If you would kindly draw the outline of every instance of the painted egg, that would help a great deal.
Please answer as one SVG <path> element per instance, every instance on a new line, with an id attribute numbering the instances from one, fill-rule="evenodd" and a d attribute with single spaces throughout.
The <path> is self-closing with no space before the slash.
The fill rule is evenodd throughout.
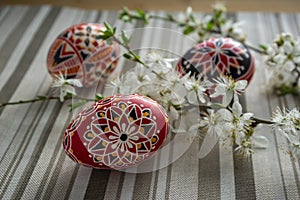
<path id="1" fill-rule="evenodd" d="M 192 48 L 185 53 L 182 59 L 178 62 L 177 67 L 177 71 L 183 75 L 189 73 L 197 78 L 204 75 L 210 80 L 215 77 L 221 75 L 231 76 L 235 80 L 247 80 L 249 83 L 254 73 L 255 69 L 254 59 L 249 50 L 245 45 L 241 43 L 230 38 L 212 38 L 197 44 Z"/>
<path id="2" fill-rule="evenodd" d="M 102 24 L 94 23 L 85 23 L 81 24 L 77 24 L 70 27 L 64 31 L 55 39 L 48 52 L 47 63 L 48 72 L 54 77 L 60 73 L 64 75 L 68 79 L 75 78 L 80 80 L 84 87 L 88 87 L 94 85 L 102 78 L 106 78 L 116 68 L 118 59 L 120 54 L 120 46 L 116 43 L 109 44 L 105 41 L 97 38 L 101 31 L 105 30 L 105 28 Z"/>
<path id="3" fill-rule="evenodd" d="M 168 128 L 168 117 L 165 111 L 158 103 L 147 97 L 134 94 L 132 95 L 117 95 L 106 98 L 94 103 L 86 108 L 73 119 L 65 131 L 63 144 L 66 154 L 76 162 L 90 167 L 102 169 L 119 169 L 129 167 L 140 163 L 149 157 L 159 149 L 167 138 Z"/>

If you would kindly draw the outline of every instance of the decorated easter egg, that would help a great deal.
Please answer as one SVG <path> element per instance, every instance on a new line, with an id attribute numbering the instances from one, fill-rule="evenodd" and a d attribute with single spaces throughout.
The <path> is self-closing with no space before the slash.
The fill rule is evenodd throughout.
<path id="1" fill-rule="evenodd" d="M 117 65 L 118 58 L 120 54 L 120 48 L 118 44 L 114 42 L 110 44 L 103 40 L 96 37 L 106 28 L 102 24 L 94 23 L 83 23 L 74 25 L 68 28 L 59 35 L 54 41 L 49 50 L 47 60 L 47 68 L 52 78 L 61 73 L 67 80 L 72 78 L 80 80 L 83 86 L 88 87 L 98 82 L 101 78 L 105 78 L 114 71 Z"/>
<path id="2" fill-rule="evenodd" d="M 206 76 L 210 81 L 217 76 L 222 75 L 231 76 L 235 80 L 247 80 L 248 82 L 252 79 L 255 69 L 254 59 L 249 50 L 245 45 L 241 43 L 230 38 L 212 38 L 197 44 L 186 52 L 180 60 L 177 65 L 177 71 L 183 75 L 189 73 L 197 78 L 201 76 Z"/>
<path id="3" fill-rule="evenodd" d="M 67 155 L 76 162 L 90 167 L 102 169 L 120 169 L 139 164 L 156 152 L 162 145 L 167 138 L 168 128 L 168 116 L 162 107 L 156 101 L 144 96 L 134 94 L 132 95 L 117 95 L 106 98 L 94 103 L 86 108 L 73 119 L 67 128 L 64 135 L 63 146 Z"/>

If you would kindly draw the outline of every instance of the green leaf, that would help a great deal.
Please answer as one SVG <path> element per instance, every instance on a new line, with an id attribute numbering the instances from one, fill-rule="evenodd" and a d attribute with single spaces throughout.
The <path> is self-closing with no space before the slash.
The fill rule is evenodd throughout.
<path id="1" fill-rule="evenodd" d="M 109 32 L 113 32 L 113 29 L 109 23 L 105 22 L 104 23 L 104 24 L 106 28 Z"/>
<path id="2" fill-rule="evenodd" d="M 145 16 L 145 12 L 141 9 L 138 9 L 136 10 L 139 15 L 139 16 L 144 17 Z"/>
<path id="3" fill-rule="evenodd" d="M 214 21 L 212 20 L 210 21 L 206 24 L 206 29 L 210 31 L 212 31 L 214 27 Z"/>
<path id="4" fill-rule="evenodd" d="M 105 97 L 101 94 L 96 94 L 95 97 L 96 100 L 98 101 L 104 98 Z"/>
<path id="5" fill-rule="evenodd" d="M 131 38 L 132 37 L 128 37 L 124 31 L 124 29 L 121 33 L 122 42 L 127 46 L 128 45 L 129 45 Z"/>
<path id="6" fill-rule="evenodd" d="M 188 34 L 192 33 L 195 29 L 193 26 L 187 26 L 187 28 L 186 26 L 183 32 L 183 33 L 187 35 Z"/>
<path id="7" fill-rule="evenodd" d="M 133 56 L 131 54 L 125 53 L 124 52 L 123 57 L 125 57 L 127 59 L 132 60 L 133 58 Z"/>
<path id="8" fill-rule="evenodd" d="M 86 102 L 86 100 L 81 100 L 79 101 L 68 105 L 69 109 L 70 112 L 79 107 L 85 104 Z"/>
<path id="9" fill-rule="evenodd" d="M 262 50 L 266 52 L 268 48 L 266 45 L 260 44 L 259 46 Z"/>
<path id="10" fill-rule="evenodd" d="M 37 96 L 38 99 L 42 100 L 46 100 L 48 98 L 45 96 Z"/>

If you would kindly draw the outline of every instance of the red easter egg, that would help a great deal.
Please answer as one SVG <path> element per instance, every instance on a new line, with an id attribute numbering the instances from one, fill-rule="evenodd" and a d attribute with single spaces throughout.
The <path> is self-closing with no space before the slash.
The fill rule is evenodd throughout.
<path id="1" fill-rule="evenodd" d="M 182 74 L 186 74 L 190 72 L 192 76 L 198 77 L 202 75 L 206 76 L 210 80 L 220 75 L 231 76 L 235 80 L 247 80 L 249 83 L 254 73 L 255 69 L 254 59 L 249 50 L 245 45 L 241 43 L 230 38 L 211 38 L 209 39 L 197 44 L 186 52 L 182 58 L 177 65 L 177 71 Z"/>
<path id="2" fill-rule="evenodd" d="M 106 98 L 94 103 L 86 108 L 73 119 L 65 131 L 63 144 L 66 154 L 76 162 L 90 167 L 102 169 L 119 169 L 128 167 L 139 164 L 156 152 L 162 145 L 167 138 L 168 128 L 168 117 L 161 105 L 149 98 L 144 96 L 133 94 L 135 95 L 117 95 Z"/>
<path id="3" fill-rule="evenodd" d="M 83 23 L 74 25 L 68 28 L 59 35 L 54 41 L 49 50 L 47 60 L 47 69 L 51 76 L 54 77 L 60 73 L 64 75 L 66 79 L 76 78 L 80 80 L 84 87 L 88 87 L 97 83 L 101 78 L 105 78 L 114 71 L 117 65 L 118 59 L 120 55 L 120 48 L 118 44 L 114 42 L 110 44 L 103 40 L 97 38 L 101 31 L 105 30 L 105 28 L 102 24 L 94 23 Z"/>

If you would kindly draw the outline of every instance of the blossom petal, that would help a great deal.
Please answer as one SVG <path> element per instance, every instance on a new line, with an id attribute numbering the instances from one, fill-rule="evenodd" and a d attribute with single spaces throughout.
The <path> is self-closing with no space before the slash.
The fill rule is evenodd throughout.
<path id="1" fill-rule="evenodd" d="M 245 89 L 248 83 L 248 81 L 246 80 L 240 80 L 236 82 L 235 85 L 234 89 L 237 90 L 241 90 Z"/>
<path id="2" fill-rule="evenodd" d="M 237 101 L 235 101 L 232 106 L 232 110 L 233 114 L 237 117 L 240 117 L 242 114 L 242 108 L 241 104 Z"/>

